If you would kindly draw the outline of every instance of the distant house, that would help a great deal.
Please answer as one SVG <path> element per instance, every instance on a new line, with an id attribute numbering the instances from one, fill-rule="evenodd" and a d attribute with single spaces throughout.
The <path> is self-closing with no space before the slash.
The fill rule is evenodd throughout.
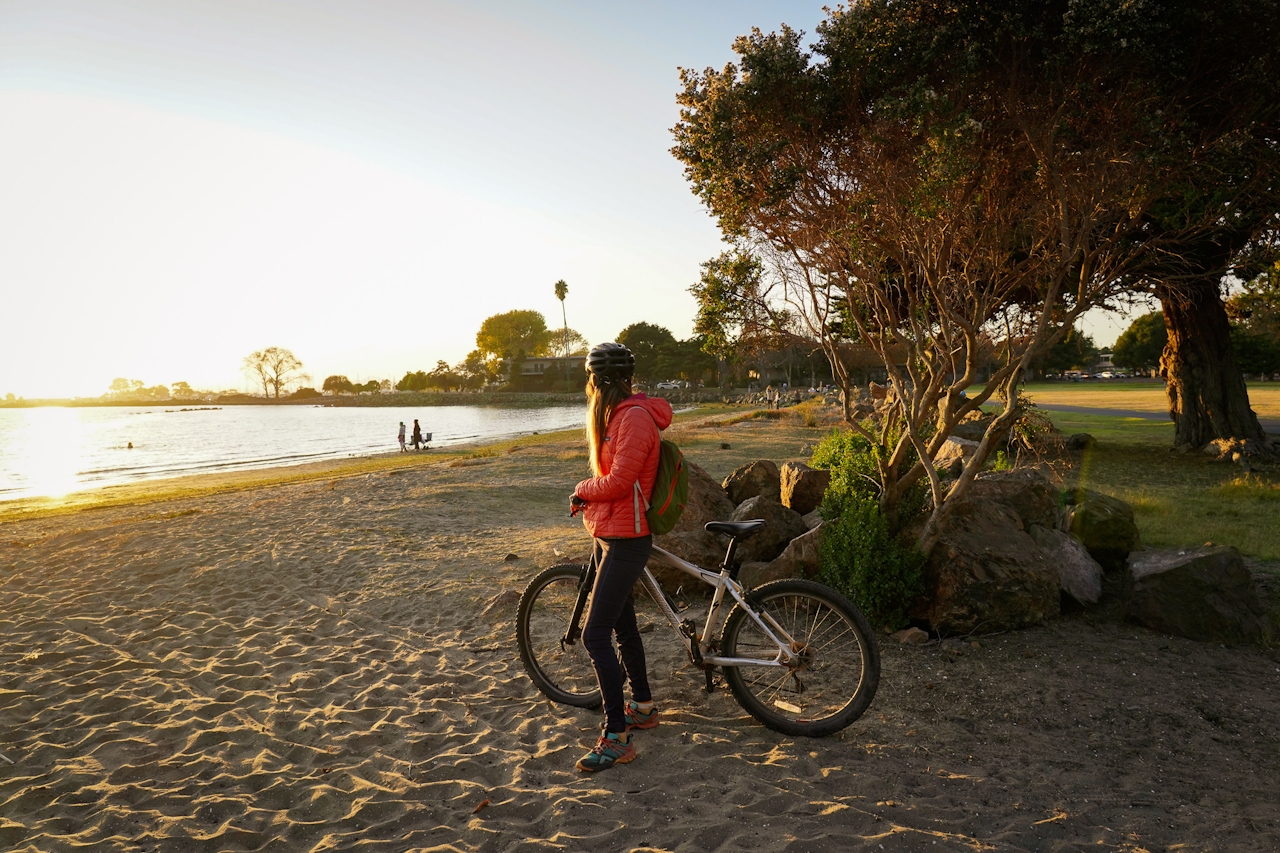
<path id="1" fill-rule="evenodd" d="M 526 358 L 521 366 L 521 379 L 524 387 L 535 388 L 553 381 L 558 381 L 580 377 L 585 384 L 585 373 L 586 355 L 575 355 L 564 357 L 536 357 Z"/>

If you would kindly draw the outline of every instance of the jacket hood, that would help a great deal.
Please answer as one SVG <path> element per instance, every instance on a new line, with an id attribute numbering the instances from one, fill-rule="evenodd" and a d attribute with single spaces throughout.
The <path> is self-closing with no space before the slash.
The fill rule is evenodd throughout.
<path id="1" fill-rule="evenodd" d="M 651 415 L 660 430 L 665 430 L 673 420 L 673 411 L 669 402 L 662 398 L 650 398 L 642 393 L 635 393 L 618 404 L 615 410 L 615 416 L 628 408 L 635 407 L 642 407 Z"/>

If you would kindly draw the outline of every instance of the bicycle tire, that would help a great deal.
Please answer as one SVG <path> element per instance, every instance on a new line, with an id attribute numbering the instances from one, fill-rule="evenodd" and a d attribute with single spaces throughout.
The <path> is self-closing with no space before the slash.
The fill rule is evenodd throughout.
<path id="1" fill-rule="evenodd" d="M 561 642 L 574 608 L 582 575 L 582 565 L 565 563 L 556 565 L 540 573 L 529 583 L 520 599 L 516 622 L 516 636 L 520 657 L 525 670 L 539 691 L 554 702 L 582 708 L 596 708 L 603 704 L 593 665 L 580 639 L 566 647 Z"/>
<path id="2" fill-rule="evenodd" d="M 878 688 L 880 663 L 878 643 L 868 622 L 858 609 L 837 591 L 818 583 L 797 578 L 767 583 L 747 593 L 746 601 L 758 613 L 766 611 L 788 632 L 804 653 L 800 665 L 786 668 L 744 665 L 724 667 L 726 680 L 736 700 L 750 714 L 770 729 L 789 735 L 819 737 L 844 729 L 866 712 Z M 726 620 L 721 642 L 723 656 L 760 659 L 762 663 L 775 661 L 779 650 L 739 603 Z"/>

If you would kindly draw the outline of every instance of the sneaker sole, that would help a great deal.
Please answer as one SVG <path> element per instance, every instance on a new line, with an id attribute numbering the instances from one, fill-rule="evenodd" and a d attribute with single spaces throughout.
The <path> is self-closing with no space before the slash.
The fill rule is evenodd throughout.
<path id="1" fill-rule="evenodd" d="M 642 730 L 651 729 L 658 726 L 659 722 L 657 715 L 656 715 L 644 723 L 636 722 L 627 723 L 626 727 L 628 731 L 635 729 Z"/>

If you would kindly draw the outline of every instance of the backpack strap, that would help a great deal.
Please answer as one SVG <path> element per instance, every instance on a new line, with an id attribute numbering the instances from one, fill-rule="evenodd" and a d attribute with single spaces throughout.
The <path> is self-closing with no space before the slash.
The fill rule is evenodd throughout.
<path id="1" fill-rule="evenodd" d="M 638 480 L 633 483 L 633 507 L 635 532 L 638 537 L 640 533 L 641 502 L 643 504 L 646 513 L 651 505 L 648 497 L 644 495 Z M 654 424 L 658 434 L 659 444 L 658 442 L 659 454 L 661 450 L 661 429 L 657 427 L 656 420 L 648 410 L 641 407 L 637 408 L 641 408 Z"/>

